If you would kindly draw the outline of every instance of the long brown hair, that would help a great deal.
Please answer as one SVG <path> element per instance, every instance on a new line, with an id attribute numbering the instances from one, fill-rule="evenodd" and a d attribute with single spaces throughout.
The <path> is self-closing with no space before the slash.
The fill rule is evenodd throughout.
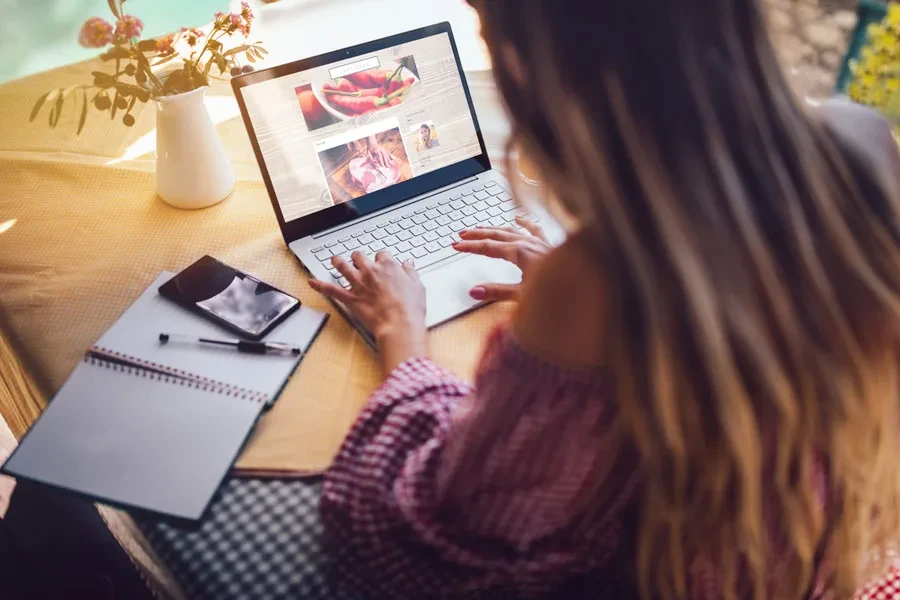
<path id="1" fill-rule="evenodd" d="M 885 185 L 789 90 L 769 38 L 761 6 L 754 0 L 585 1 L 581 0 L 469 0 L 479 11 L 498 83 L 514 125 L 514 136 L 540 167 L 550 190 L 601 249 L 597 261 L 611 293 L 607 332 L 623 433 L 640 457 L 643 487 L 636 561 L 638 582 L 643 597 L 686 598 L 698 566 L 714 566 L 722 598 L 800 598 L 813 587 L 820 556 L 826 556 L 829 588 L 844 599 L 860 584 L 865 558 L 884 548 L 900 530 L 900 409 L 897 335 L 900 327 L 900 209 L 895 188 Z"/>

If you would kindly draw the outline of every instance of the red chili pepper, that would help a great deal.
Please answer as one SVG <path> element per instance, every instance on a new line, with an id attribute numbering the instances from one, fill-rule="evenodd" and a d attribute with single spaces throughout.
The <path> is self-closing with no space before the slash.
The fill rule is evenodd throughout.
<path id="1" fill-rule="evenodd" d="M 387 78 L 392 72 L 379 69 L 364 71 L 348 75 L 346 77 L 360 89 L 379 88 L 383 88 L 386 82 Z"/>
<path id="2" fill-rule="evenodd" d="M 402 88 L 412 86 L 415 82 L 415 78 L 409 78 L 405 80 L 401 80 L 396 78 L 391 81 L 389 91 L 388 93 L 392 93 Z"/>
<path id="3" fill-rule="evenodd" d="M 351 82 L 344 78 L 340 78 L 334 82 L 327 82 L 322 86 L 324 90 L 337 90 L 347 92 L 354 92 L 358 91 L 357 87 Z"/>
<path id="4" fill-rule="evenodd" d="M 395 106 L 404 101 L 402 97 L 416 80 L 411 78 L 405 81 L 405 85 L 384 96 L 378 89 L 361 90 L 354 92 L 346 92 L 334 90 L 325 90 L 331 104 L 340 109 L 347 115 L 361 115 L 388 106 Z"/>
<path id="5" fill-rule="evenodd" d="M 338 108 L 348 115 L 360 115 L 379 108 L 383 105 L 378 103 L 381 97 L 373 96 L 361 96 L 363 97 L 340 95 L 329 95 L 329 100 L 331 104 Z"/>

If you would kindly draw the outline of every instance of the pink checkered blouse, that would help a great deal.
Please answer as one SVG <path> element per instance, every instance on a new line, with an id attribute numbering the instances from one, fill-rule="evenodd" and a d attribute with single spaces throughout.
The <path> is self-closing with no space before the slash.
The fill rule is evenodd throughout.
<path id="1" fill-rule="evenodd" d="M 637 498 L 640 488 L 632 461 L 620 459 L 610 466 L 613 443 L 607 426 L 613 417 L 609 389 L 600 372 L 566 369 L 540 360 L 523 351 L 506 327 L 492 334 L 477 372 L 475 388 L 425 359 L 413 359 L 397 367 L 371 397 L 325 477 L 321 507 L 345 585 L 363 600 L 449 598 L 533 598 L 555 593 L 555 597 L 637 598 L 632 571 Z M 573 518 L 573 507 L 587 482 L 600 471 L 609 483 L 598 511 L 588 520 Z M 900 599 L 900 569 L 858 593 L 857 600 Z M 717 600 L 711 590 L 714 575 L 701 572 L 694 577 L 693 597 L 698 600 Z M 478 475 L 456 478 L 455 472 Z"/>

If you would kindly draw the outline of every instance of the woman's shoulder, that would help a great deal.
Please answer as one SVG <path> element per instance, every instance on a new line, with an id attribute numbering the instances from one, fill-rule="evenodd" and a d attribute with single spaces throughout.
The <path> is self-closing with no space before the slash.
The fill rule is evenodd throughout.
<path id="1" fill-rule="evenodd" d="M 848 156 L 854 164 L 861 165 L 884 186 L 896 192 L 900 192 L 900 180 L 897 175 L 900 170 L 900 154 L 891 124 L 884 116 L 872 109 L 840 98 L 825 101 L 815 109 L 815 113 L 822 121 L 835 139 L 838 145 Z"/>
<path id="2" fill-rule="evenodd" d="M 604 359 L 604 323 L 606 310 L 605 289 L 599 258 L 583 233 L 573 237 L 551 252 L 528 273 L 514 324 L 514 331 L 523 348 L 532 354 L 555 364 L 568 367 L 602 366 Z"/>

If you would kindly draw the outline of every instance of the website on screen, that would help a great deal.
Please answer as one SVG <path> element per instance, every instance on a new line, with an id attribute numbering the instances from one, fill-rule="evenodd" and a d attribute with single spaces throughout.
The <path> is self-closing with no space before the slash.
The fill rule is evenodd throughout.
<path id="1" fill-rule="evenodd" d="M 291 221 L 311 213 L 355 199 L 478 155 L 482 152 L 448 34 L 444 33 L 373 53 L 244 87 L 240 90 L 285 221 Z"/>

